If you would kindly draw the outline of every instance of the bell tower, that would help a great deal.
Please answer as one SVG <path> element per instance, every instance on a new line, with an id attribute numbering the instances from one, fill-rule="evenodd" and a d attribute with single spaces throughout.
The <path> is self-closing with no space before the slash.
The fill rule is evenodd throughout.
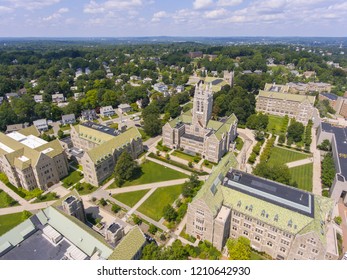
<path id="1" fill-rule="evenodd" d="M 211 117 L 212 111 L 213 102 L 212 89 L 212 85 L 211 83 L 207 84 L 206 85 L 204 81 L 200 80 L 197 84 L 195 88 L 195 91 L 193 105 L 193 113 L 192 124 L 194 125 L 198 125 L 198 123 L 201 127 L 206 128 L 207 124 Z"/>

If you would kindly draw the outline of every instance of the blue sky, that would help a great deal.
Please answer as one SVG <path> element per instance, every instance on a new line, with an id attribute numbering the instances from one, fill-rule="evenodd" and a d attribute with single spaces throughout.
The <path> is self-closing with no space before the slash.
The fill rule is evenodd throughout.
<path id="1" fill-rule="evenodd" d="M 347 16 L 347 1 L 343 0 L 243 0 L 32 0 L 0 0 L 0 37 L 105 37 L 134 36 L 277 36 L 346 36 Z"/>

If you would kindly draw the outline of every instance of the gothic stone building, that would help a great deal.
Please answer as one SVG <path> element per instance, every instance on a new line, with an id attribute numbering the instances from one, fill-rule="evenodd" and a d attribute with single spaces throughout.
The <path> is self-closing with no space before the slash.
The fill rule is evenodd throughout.
<path id="1" fill-rule="evenodd" d="M 331 199 L 319 196 L 245 173 L 231 168 L 237 165 L 235 157 L 231 154 L 224 158 L 215 169 L 193 200 L 188 206 L 186 232 L 198 239 L 210 241 L 220 251 L 225 245 L 228 238 L 237 238 L 241 236 L 249 239 L 253 248 L 266 253 L 275 259 L 338 259 L 338 253 L 335 245 L 336 240 L 335 233 L 331 224 L 331 216 L 334 203 Z"/>
<path id="2" fill-rule="evenodd" d="M 237 117 L 233 114 L 222 121 L 211 120 L 213 102 L 212 89 L 212 84 L 205 84 L 202 80 L 196 85 L 193 105 L 193 109 L 181 115 L 177 118 L 164 125 L 163 130 L 163 144 L 171 148 L 176 149 L 182 148 L 189 153 L 197 153 L 202 155 L 206 159 L 213 162 L 218 162 L 229 149 L 230 143 L 235 139 L 237 131 Z"/>

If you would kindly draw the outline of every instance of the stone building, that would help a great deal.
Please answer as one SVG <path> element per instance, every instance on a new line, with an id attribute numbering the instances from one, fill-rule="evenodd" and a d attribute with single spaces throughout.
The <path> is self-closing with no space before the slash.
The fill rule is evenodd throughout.
<path id="1" fill-rule="evenodd" d="M 86 220 L 85 210 L 84 207 L 82 199 L 76 196 L 70 195 L 72 196 L 68 196 L 62 203 L 63 210 L 69 215 L 74 217 L 83 222 L 87 221 Z"/>
<path id="2" fill-rule="evenodd" d="M 188 206 L 186 232 L 198 239 L 210 241 L 220 251 L 225 245 L 228 238 L 237 238 L 241 236 L 248 238 L 253 248 L 266 253 L 275 259 L 338 259 L 338 253 L 335 245 L 336 240 L 335 233 L 330 224 L 331 216 L 334 202 L 330 199 L 319 196 L 245 173 L 231 168 L 237 165 L 235 157 L 231 154 L 224 158 L 215 169 L 193 200 Z"/>
<path id="3" fill-rule="evenodd" d="M 233 114 L 222 121 L 211 120 L 213 102 L 212 89 L 212 84 L 205 84 L 202 80 L 196 85 L 193 105 L 193 109 L 181 115 L 177 118 L 164 125 L 163 130 L 163 144 L 171 148 L 176 149 L 182 148 L 189 153 L 201 154 L 206 159 L 213 162 L 218 162 L 229 149 L 230 143 L 235 139 L 237 131 L 237 117 Z"/>
<path id="4" fill-rule="evenodd" d="M 84 150 L 85 152 L 81 159 L 81 163 L 83 167 L 85 181 L 95 186 L 99 186 L 99 184 L 112 175 L 117 160 L 119 156 L 123 151 L 127 151 L 135 160 L 143 151 L 142 139 L 140 134 L 136 127 L 133 127 L 123 132 L 101 125 L 90 122 L 71 127 L 71 138 L 74 147 Z"/>
<path id="5" fill-rule="evenodd" d="M 33 126 L 21 130 L 7 134 L 0 133 L 0 168 L 1 172 L 5 173 L 12 185 L 29 190 L 36 188 L 46 189 L 54 184 L 58 183 L 60 179 L 68 175 L 68 164 L 66 155 L 58 139 L 48 142 L 38 137 L 41 133 Z"/>
<path id="6" fill-rule="evenodd" d="M 291 118 L 295 118 L 297 121 L 307 125 L 308 121 L 312 118 L 313 114 L 314 108 L 315 97 L 306 95 L 292 94 L 288 93 L 288 86 L 266 84 L 264 92 L 261 90 L 256 98 L 256 111 L 265 113 L 273 115 L 283 116 L 287 115 Z"/>

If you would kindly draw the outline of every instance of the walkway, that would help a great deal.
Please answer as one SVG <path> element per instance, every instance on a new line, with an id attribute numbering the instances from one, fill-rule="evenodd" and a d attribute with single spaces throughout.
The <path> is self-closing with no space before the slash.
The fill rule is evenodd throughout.
<path id="1" fill-rule="evenodd" d="M 147 156 L 147 160 L 149 160 L 156 163 L 164 166 L 175 170 L 190 176 L 192 172 L 188 171 L 183 169 L 167 163 L 153 158 Z"/>
<path id="2" fill-rule="evenodd" d="M 23 205 L 19 206 L 4 208 L 0 208 L 0 215 L 3 215 L 16 213 L 24 211 L 24 210 L 29 211 L 34 211 L 46 208 L 55 202 L 55 200 L 51 201 L 38 203 L 29 204 L 29 203 L 24 206 Z"/>
<path id="3" fill-rule="evenodd" d="M 320 151 L 316 148 L 317 142 L 315 131 L 316 130 L 312 128 L 312 142 L 310 148 L 310 149 L 313 154 L 313 187 L 312 192 L 317 195 L 321 195 L 322 193 L 321 173 L 321 155 Z"/>
<path id="4" fill-rule="evenodd" d="M 0 180 L 0 189 L 1 189 L 14 199 L 20 204 L 24 206 L 27 205 L 31 204 L 26 200 L 21 197 L 9 188 L 2 182 Z"/>
<path id="5" fill-rule="evenodd" d="M 287 163 L 285 164 L 289 167 L 287 168 L 291 168 L 304 165 L 311 163 L 313 163 L 313 158 L 311 157 L 309 158 L 300 160 Z"/>

